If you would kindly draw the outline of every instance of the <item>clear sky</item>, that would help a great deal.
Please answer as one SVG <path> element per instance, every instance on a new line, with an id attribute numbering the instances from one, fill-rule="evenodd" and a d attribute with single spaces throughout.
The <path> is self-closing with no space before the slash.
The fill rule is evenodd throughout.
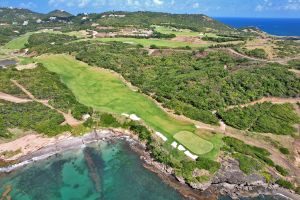
<path id="1" fill-rule="evenodd" d="M 300 0 L 0 0 L 0 7 L 17 7 L 28 8 L 32 10 L 45 13 L 55 9 L 65 10 L 74 14 L 86 12 L 90 13 L 93 12 L 100 12 L 113 10 L 136 11 L 146 10 L 149 11 L 158 11 L 176 13 L 201 13 L 215 17 L 255 17 L 278 18 L 288 17 L 289 18 L 300 18 Z"/>

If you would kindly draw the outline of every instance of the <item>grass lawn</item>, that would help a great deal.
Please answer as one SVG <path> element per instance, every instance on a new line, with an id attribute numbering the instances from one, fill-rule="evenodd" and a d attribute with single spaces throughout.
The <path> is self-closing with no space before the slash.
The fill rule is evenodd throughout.
<path id="1" fill-rule="evenodd" d="M 175 34 L 177 36 L 199 36 L 200 33 L 199 32 L 195 32 L 188 29 L 180 29 L 175 31 L 175 27 L 172 31 L 172 28 L 164 26 L 154 26 L 156 31 L 157 31 L 164 34 Z"/>
<path id="2" fill-rule="evenodd" d="M 69 56 L 63 55 L 46 55 L 38 58 L 38 61 L 42 63 L 51 71 L 55 72 L 60 75 L 62 80 L 73 92 L 79 101 L 84 104 L 92 107 L 98 110 L 120 114 L 122 113 L 135 114 L 143 119 L 145 123 L 155 130 L 163 133 L 170 138 L 176 133 L 182 131 L 195 131 L 194 125 L 189 123 L 176 120 L 172 118 L 162 110 L 152 101 L 143 94 L 133 91 L 115 75 L 107 71 L 90 67 L 87 64 L 80 62 Z"/>
<path id="3" fill-rule="evenodd" d="M 201 47 L 205 47 L 209 45 L 205 44 L 194 44 L 190 42 L 172 41 L 173 40 L 161 39 L 148 39 L 130 38 L 97 38 L 96 40 L 103 42 L 116 41 L 128 43 L 139 44 L 143 45 L 145 47 L 150 47 L 150 45 L 155 45 L 159 47 L 163 47 L 176 48 L 189 46 L 193 48 Z"/>
<path id="4" fill-rule="evenodd" d="M 196 132 L 197 135 L 202 138 L 212 143 L 213 145 L 213 149 L 207 153 L 206 153 L 200 156 L 205 157 L 214 160 L 218 157 L 220 150 L 223 145 L 223 143 L 222 139 L 224 135 L 219 133 L 214 133 L 204 130 L 199 130 L 199 128 Z"/>
<path id="5" fill-rule="evenodd" d="M 191 132 L 185 131 L 180 131 L 182 132 L 178 132 L 174 137 L 178 142 L 182 144 L 187 148 L 194 153 L 199 155 L 208 153 L 209 152 L 212 150 L 213 150 L 214 146 L 212 143 L 206 140 L 201 138 L 195 134 Z"/>
<path id="6" fill-rule="evenodd" d="M 17 38 L 12 40 L 5 45 L 4 48 L 9 49 L 20 49 L 24 48 L 26 43 L 27 43 L 28 39 L 32 33 L 27 33 Z"/>

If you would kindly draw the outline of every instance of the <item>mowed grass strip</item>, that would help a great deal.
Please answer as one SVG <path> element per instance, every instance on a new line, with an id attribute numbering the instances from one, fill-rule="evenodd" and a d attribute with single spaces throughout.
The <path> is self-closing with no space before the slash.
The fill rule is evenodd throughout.
<path id="1" fill-rule="evenodd" d="M 24 48 L 26 43 L 27 43 L 29 38 L 33 33 L 27 33 L 17 38 L 12 40 L 5 45 L 4 48 L 9 49 L 15 50 L 16 49 L 20 49 Z"/>
<path id="2" fill-rule="evenodd" d="M 186 42 L 176 41 L 164 39 L 148 39 L 130 38 L 97 38 L 96 40 L 103 42 L 117 41 L 120 42 L 136 44 L 140 44 L 144 46 L 145 47 L 150 47 L 151 45 L 155 45 L 158 47 L 162 47 L 177 48 L 189 46 L 193 48 L 201 47 L 205 47 L 209 45 L 205 44 L 195 44 L 190 42 Z M 94 38 L 93 40 L 95 40 Z"/>
<path id="3" fill-rule="evenodd" d="M 163 26 L 152 26 L 155 27 L 155 30 L 161 33 L 166 34 L 175 34 L 177 36 L 199 36 L 200 34 L 199 32 L 195 32 L 188 29 L 177 29 L 177 30 L 174 28 Z"/>
<path id="4" fill-rule="evenodd" d="M 174 135 L 174 138 L 180 143 L 190 150 L 192 152 L 199 155 L 208 153 L 209 152 L 213 149 L 213 144 L 210 142 L 206 140 L 201 138 L 195 134 L 191 132 L 187 131 L 181 131 Z"/>
<path id="5" fill-rule="evenodd" d="M 143 121 L 153 129 L 162 133 L 167 137 L 171 139 L 174 134 L 181 131 L 189 131 L 194 132 L 195 128 L 193 124 L 177 120 L 170 116 L 160 108 L 151 100 L 141 93 L 132 91 L 125 83 L 120 80 L 120 78 L 111 72 L 90 66 L 82 62 L 77 61 L 73 57 L 65 55 L 45 55 L 37 58 L 37 61 L 43 63 L 47 69 L 60 75 L 62 81 L 69 87 L 80 102 L 97 110 L 119 114 L 124 113 L 132 114 L 133 113 L 142 118 Z"/>

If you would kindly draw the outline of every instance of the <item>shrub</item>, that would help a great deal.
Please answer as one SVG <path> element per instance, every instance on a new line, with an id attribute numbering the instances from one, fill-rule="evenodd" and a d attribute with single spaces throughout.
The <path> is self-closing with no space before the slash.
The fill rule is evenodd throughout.
<path id="1" fill-rule="evenodd" d="M 152 139 L 151 137 L 151 133 L 145 126 L 136 124 L 132 124 L 130 127 L 130 130 L 137 134 L 138 134 L 139 138 L 143 141 L 148 141 L 146 142 L 150 143 Z"/>
<path id="2" fill-rule="evenodd" d="M 196 163 L 197 168 L 202 169 L 204 169 L 210 171 L 210 173 L 214 173 L 218 171 L 220 167 L 220 163 L 217 162 L 209 159 L 207 158 L 202 157 L 198 157 Z"/>
<path id="3" fill-rule="evenodd" d="M 294 187 L 292 183 L 283 179 L 278 179 L 275 183 L 282 187 L 283 187 L 287 189 L 294 189 Z"/>
<path id="4" fill-rule="evenodd" d="M 283 147 L 280 147 L 279 149 L 282 154 L 288 155 L 290 153 L 288 149 Z"/>
<path id="5" fill-rule="evenodd" d="M 240 154 L 235 154 L 234 157 L 238 160 L 240 169 L 246 174 L 249 174 L 262 169 L 262 164 L 255 159 L 249 156 L 244 155 Z"/>
<path id="6" fill-rule="evenodd" d="M 276 169 L 281 175 L 286 176 L 289 174 L 287 170 L 282 167 L 278 165 L 275 166 Z"/>
<path id="7" fill-rule="evenodd" d="M 122 126 L 120 124 L 113 115 L 105 113 L 101 115 L 100 118 L 100 125 L 104 127 L 118 127 Z"/>
<path id="8" fill-rule="evenodd" d="M 150 49 L 159 49 L 157 45 L 152 44 L 151 46 L 150 44 Z"/>

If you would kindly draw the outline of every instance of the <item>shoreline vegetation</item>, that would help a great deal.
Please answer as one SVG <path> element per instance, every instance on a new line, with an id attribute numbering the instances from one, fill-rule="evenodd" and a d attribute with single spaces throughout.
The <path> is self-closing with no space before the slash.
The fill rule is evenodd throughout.
<path id="1" fill-rule="evenodd" d="M 18 64 L 0 69 L 0 172 L 6 173 L 33 162 L 50 157 L 74 148 L 84 148 L 88 143 L 103 140 L 125 139 L 140 156 L 146 168 L 158 174 L 163 180 L 191 199 L 216 199 L 218 195 L 230 196 L 235 199 L 242 197 L 252 197 L 260 194 L 277 195 L 292 199 L 299 199 L 300 189 L 299 169 L 300 157 L 299 118 L 300 108 L 299 99 L 300 90 L 299 67 L 300 43 L 292 38 L 282 38 L 269 35 L 255 28 L 234 29 L 203 15 L 176 15 L 164 13 L 140 12 L 112 12 L 73 16 L 67 13 L 52 20 L 40 19 L 40 23 L 30 20 L 22 25 L 24 19 L 18 19 L 19 11 L 23 17 L 28 14 L 49 17 L 26 10 L 4 9 L 0 14 L 14 12 L 16 26 L 10 18 L 4 20 L 0 36 L 0 57 L 14 57 Z"/>
<path id="2" fill-rule="evenodd" d="M 174 188 L 187 199 L 216 199 L 220 196 L 230 196 L 231 198 L 248 197 L 256 197 L 260 195 L 271 195 L 280 196 L 289 199 L 300 199 L 299 196 L 286 189 L 278 187 L 275 183 L 275 185 L 266 186 L 258 181 L 253 185 L 242 185 L 232 193 L 232 185 L 226 182 L 214 183 L 209 184 L 204 191 L 200 190 L 182 180 L 174 174 L 174 169 L 153 159 L 145 142 L 141 141 L 137 135 L 128 130 L 116 129 L 100 129 L 102 130 L 93 131 L 78 137 L 72 136 L 63 136 L 61 139 L 41 147 L 32 152 L 23 153 L 14 161 L 7 159 L 8 163 L 14 163 L 5 167 L 0 167 L 0 173 L 6 174 L 28 165 L 57 155 L 70 150 L 84 148 L 89 144 L 99 141 L 111 141 L 115 139 L 120 139 L 126 141 L 135 152 L 139 155 L 144 167 L 156 174 L 167 184 Z"/>

